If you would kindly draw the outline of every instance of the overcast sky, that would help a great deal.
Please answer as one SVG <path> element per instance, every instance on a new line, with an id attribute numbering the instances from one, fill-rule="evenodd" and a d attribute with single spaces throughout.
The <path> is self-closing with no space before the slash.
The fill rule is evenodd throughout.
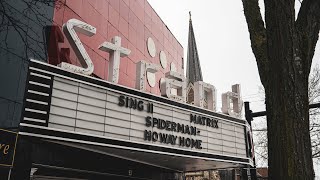
<path id="1" fill-rule="evenodd" d="M 243 98 L 252 102 L 251 104 L 253 111 L 264 110 L 263 102 L 257 94 L 261 85 L 256 64 L 255 59 L 250 46 L 249 34 L 247 29 L 247 25 L 243 13 L 242 0 L 228 1 L 206 0 L 148 0 L 153 7 L 164 22 L 169 28 L 184 48 L 185 52 L 185 61 L 187 58 L 187 50 L 188 34 L 189 16 L 188 12 L 191 11 L 193 24 L 202 70 L 204 81 L 213 85 L 218 89 L 218 107 L 221 107 L 221 93 L 231 90 L 231 85 L 237 83 L 241 84 Z M 320 63 L 320 49 L 318 46 L 317 51 L 317 59 L 313 61 Z"/>
<path id="2" fill-rule="evenodd" d="M 184 48 L 185 52 L 185 61 L 187 58 L 188 32 L 189 20 L 189 16 L 188 12 L 191 11 L 192 15 L 192 19 L 200 60 L 204 81 L 213 85 L 217 88 L 218 106 L 220 112 L 221 105 L 221 94 L 231 90 L 231 85 L 238 83 L 241 84 L 243 99 L 251 102 L 251 108 L 255 111 L 260 111 L 265 110 L 264 102 L 259 94 L 259 86 L 262 86 L 260 80 L 254 56 L 251 49 L 249 35 L 245 19 L 241 0 L 175 0 L 148 0 L 151 5 L 181 44 Z M 320 43 L 318 43 L 315 56 L 313 61 L 313 65 L 320 64 Z M 297 1 L 297 9 L 300 3 Z"/>

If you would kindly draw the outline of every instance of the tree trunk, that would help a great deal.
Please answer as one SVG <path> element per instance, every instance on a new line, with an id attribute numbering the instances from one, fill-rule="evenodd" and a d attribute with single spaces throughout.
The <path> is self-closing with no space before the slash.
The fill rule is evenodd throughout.
<path id="1" fill-rule="evenodd" d="M 320 0 L 303 0 L 299 12 L 297 19 L 295 19 L 295 0 L 264 0 L 265 8 L 265 27 L 260 11 L 258 0 L 242 0 L 250 37 L 252 49 L 255 56 L 261 81 L 265 89 L 267 114 L 268 136 L 268 152 L 269 174 L 270 179 L 275 180 L 291 180 L 314 179 L 310 137 L 309 130 L 308 87 L 308 78 L 316 44 L 318 40 L 320 27 Z"/>
<path id="2" fill-rule="evenodd" d="M 267 118 L 268 132 L 268 149 L 269 177 L 274 180 L 291 180 L 314 179 L 314 175 L 312 159 L 311 143 L 309 131 L 308 84 L 308 77 L 309 73 L 308 69 L 304 64 L 307 60 L 303 55 L 303 49 L 297 45 L 300 43 L 299 35 L 295 29 L 295 21 L 294 0 L 284 1 L 277 3 L 271 0 L 265 0 L 266 12 L 265 16 L 266 22 L 267 44 L 267 51 L 269 63 L 268 80 L 264 82 L 266 97 Z"/>
<path id="3" fill-rule="evenodd" d="M 303 94 L 298 88 L 298 82 L 291 84 L 289 78 L 283 78 L 284 74 L 277 73 L 280 77 L 274 80 L 273 87 L 268 87 L 266 90 L 267 124 L 268 122 L 268 151 L 269 177 L 273 180 L 291 180 L 314 179 L 314 175 L 312 163 L 310 138 L 309 131 L 309 115 L 307 94 Z"/>

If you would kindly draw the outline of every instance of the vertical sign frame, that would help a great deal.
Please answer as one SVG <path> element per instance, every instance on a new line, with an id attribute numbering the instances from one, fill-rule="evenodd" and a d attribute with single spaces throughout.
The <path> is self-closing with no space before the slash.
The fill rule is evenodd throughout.
<path id="1" fill-rule="evenodd" d="M 6 167 L 10 168 L 13 166 L 16 149 L 17 142 L 18 138 L 18 132 L 16 132 L 4 129 L 0 129 L 0 166 L 2 167 Z"/>

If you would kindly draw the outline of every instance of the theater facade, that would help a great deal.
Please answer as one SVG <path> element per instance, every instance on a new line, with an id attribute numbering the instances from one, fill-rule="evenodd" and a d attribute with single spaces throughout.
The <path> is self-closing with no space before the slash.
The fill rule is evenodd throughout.
<path id="1" fill-rule="evenodd" d="M 192 24 L 191 15 L 189 21 L 189 39 L 187 61 L 187 67 L 184 69 L 184 49 L 166 25 L 146 0 L 69 0 L 35 1 L 7 0 L 2 3 L 1 10 L 5 15 L 2 20 L 7 27 L 1 29 L 1 62 L 1 71 L 0 82 L 5 86 L 0 90 L 1 112 L 1 136 L 0 155 L 4 158 L 0 163 L 1 174 L 8 179 L 18 180 L 31 178 L 40 180 L 51 179 L 183 179 L 186 172 L 231 168 L 247 168 L 253 166 L 253 150 L 250 125 L 241 116 L 242 103 L 239 85 L 230 85 L 230 91 L 217 95 L 215 87 L 203 80 Z M 217 96 L 222 96 L 222 113 L 217 108 Z"/>

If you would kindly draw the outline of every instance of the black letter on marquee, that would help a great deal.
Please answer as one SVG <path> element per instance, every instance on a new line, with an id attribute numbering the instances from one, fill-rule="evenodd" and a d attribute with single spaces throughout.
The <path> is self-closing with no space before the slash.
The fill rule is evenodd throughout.
<path id="1" fill-rule="evenodd" d="M 165 129 L 167 124 L 166 125 L 166 121 L 161 119 L 159 119 L 160 121 L 160 129 Z"/>
<path id="2" fill-rule="evenodd" d="M 179 146 L 185 146 L 185 144 L 184 139 L 186 138 L 182 137 L 179 137 Z"/>
<path id="3" fill-rule="evenodd" d="M 184 133 L 184 124 L 180 125 L 182 124 L 178 123 L 177 129 L 177 133 L 178 132 Z"/>
<path id="4" fill-rule="evenodd" d="M 192 135 L 196 136 L 197 134 L 197 128 L 192 126 L 190 126 L 191 131 L 191 135 Z"/>
<path id="5" fill-rule="evenodd" d="M 201 125 L 205 125 L 206 117 L 202 117 L 201 120 Z"/>
<path id="6" fill-rule="evenodd" d="M 197 149 L 197 142 L 199 141 L 192 139 L 191 140 L 191 148 L 196 147 Z"/>
<path id="7" fill-rule="evenodd" d="M 147 116 L 146 119 L 146 126 L 149 127 L 152 125 L 151 121 L 151 117 L 149 116 Z"/>
<path id="8" fill-rule="evenodd" d="M 186 138 L 185 143 L 186 147 L 190 147 L 191 143 L 191 139 L 190 138 Z"/>
<path id="9" fill-rule="evenodd" d="M 196 124 L 201 124 L 201 116 L 197 116 Z"/>
<path id="10" fill-rule="evenodd" d="M 149 131 L 145 130 L 144 135 L 144 140 L 152 141 L 151 140 L 151 131 Z"/>
<path id="11" fill-rule="evenodd" d="M 160 142 L 163 143 L 167 143 L 168 134 L 160 133 Z"/>
<path id="12" fill-rule="evenodd" d="M 167 131 L 171 131 L 170 127 L 171 128 L 170 126 L 171 122 L 167 120 L 166 123 L 166 129 Z"/>
<path id="13" fill-rule="evenodd" d="M 152 134 L 152 141 L 154 141 L 154 142 L 158 140 L 158 133 L 154 132 Z"/>
<path id="14" fill-rule="evenodd" d="M 178 131 L 176 129 L 176 125 L 178 125 L 174 122 L 172 122 L 172 131 L 176 131 L 174 132 Z"/>
<path id="15" fill-rule="evenodd" d="M 218 120 L 213 120 L 213 124 L 212 122 L 214 128 L 219 128 L 218 125 Z"/>
<path id="16" fill-rule="evenodd" d="M 197 140 L 198 144 L 197 142 L 197 149 L 202 149 L 201 144 L 202 140 Z"/>
<path id="17" fill-rule="evenodd" d="M 171 136 L 171 144 L 173 145 L 177 144 L 176 143 L 177 136 L 172 135 L 168 135 Z"/>
<path id="18" fill-rule="evenodd" d="M 196 123 L 196 117 L 198 116 L 190 114 L 190 120 L 191 124 L 192 122 Z"/>
<path id="19" fill-rule="evenodd" d="M 125 100 L 124 102 L 125 97 L 121 95 L 119 98 L 119 102 L 118 105 L 120 106 L 124 106 L 125 104 Z"/>
<path id="20" fill-rule="evenodd" d="M 159 129 L 159 123 L 158 125 L 159 122 L 157 118 L 153 118 L 153 124 L 152 122 L 154 128 L 156 124 Z"/>
<path id="21" fill-rule="evenodd" d="M 152 103 L 148 103 L 147 106 L 147 112 L 152 113 L 153 113 L 153 104 Z"/>
<path id="22" fill-rule="evenodd" d="M 129 107 L 131 108 L 136 109 L 137 105 L 137 99 L 130 98 L 130 106 Z"/>
<path id="23" fill-rule="evenodd" d="M 210 118 L 206 118 L 206 126 L 210 126 L 211 128 L 212 120 Z"/>
<path id="24" fill-rule="evenodd" d="M 125 103 L 126 107 L 128 107 L 129 102 L 129 98 L 127 96 L 126 99 L 126 105 Z"/>
<path id="25" fill-rule="evenodd" d="M 143 105 L 143 101 L 139 101 L 138 104 L 138 109 L 139 111 L 143 111 L 144 107 Z"/>
<path id="26" fill-rule="evenodd" d="M 190 130 L 188 125 L 186 125 L 185 128 L 185 132 L 186 134 L 190 134 Z"/>

